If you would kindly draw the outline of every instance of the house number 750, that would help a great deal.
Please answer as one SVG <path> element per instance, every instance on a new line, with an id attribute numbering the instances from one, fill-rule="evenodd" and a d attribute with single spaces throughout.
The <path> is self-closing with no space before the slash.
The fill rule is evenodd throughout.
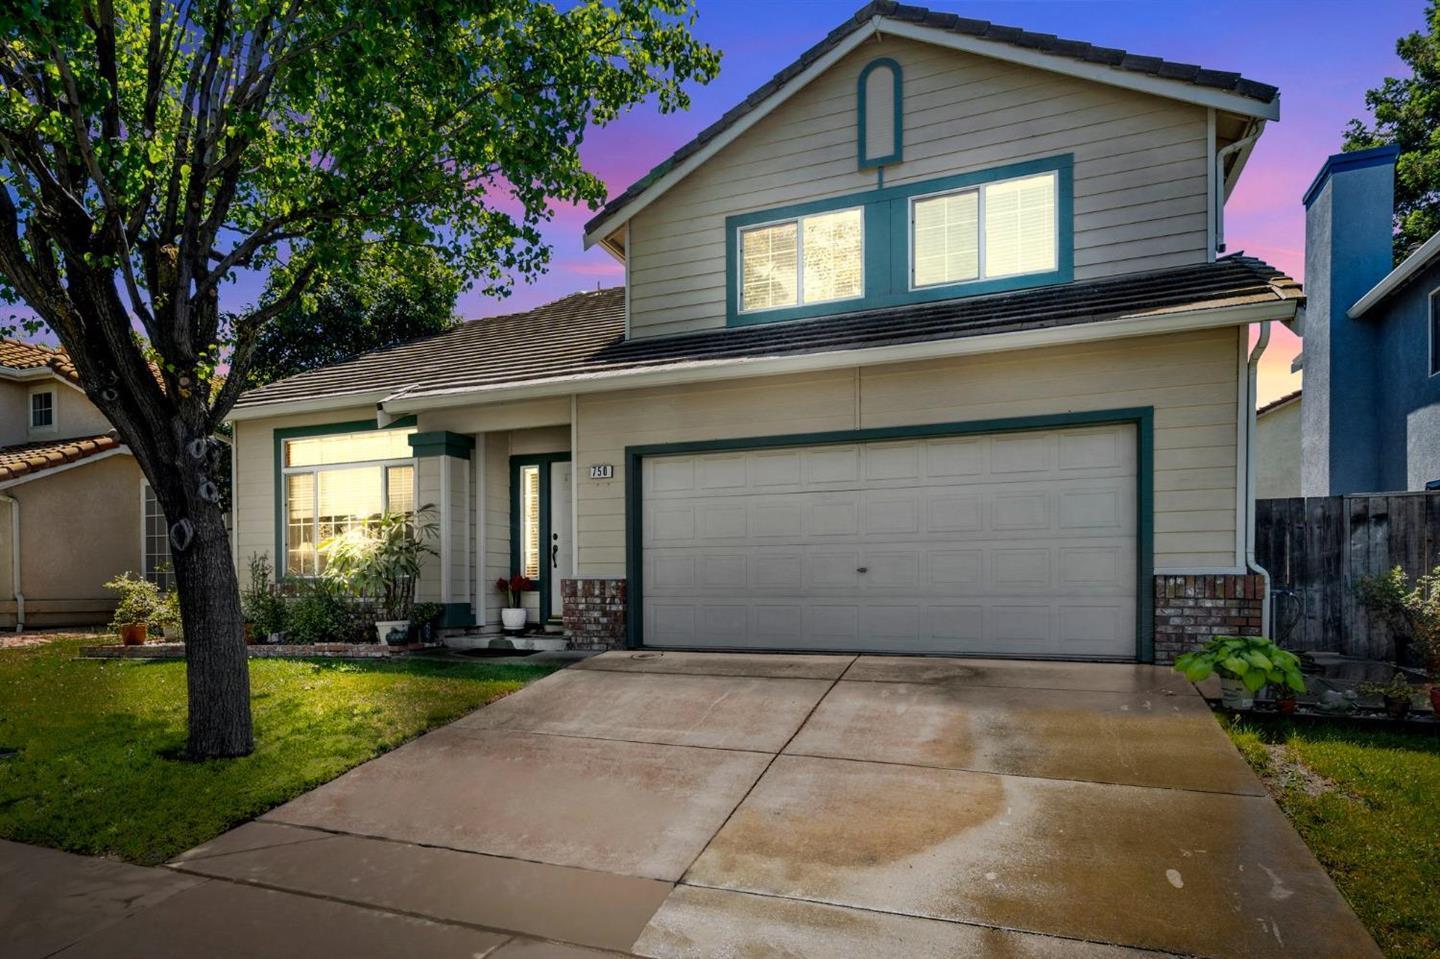
<path id="1" fill-rule="evenodd" d="M 589 478 L 594 479 L 611 479 L 614 475 L 614 467 L 610 464 L 596 464 L 589 466 Z"/>

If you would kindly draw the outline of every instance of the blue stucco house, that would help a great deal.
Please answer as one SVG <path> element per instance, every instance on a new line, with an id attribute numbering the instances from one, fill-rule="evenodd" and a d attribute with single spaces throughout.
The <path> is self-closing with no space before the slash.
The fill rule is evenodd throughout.
<path id="1" fill-rule="evenodd" d="M 1300 491 L 1305 496 L 1420 490 L 1440 479 L 1440 273 L 1440 234 L 1432 237 L 1398 266 L 1392 266 L 1392 224 L 1396 146 L 1329 156 L 1306 193 L 1306 290 L 1308 300 L 1303 325 L 1303 352 L 1297 363 L 1305 372 L 1301 424 Z"/>

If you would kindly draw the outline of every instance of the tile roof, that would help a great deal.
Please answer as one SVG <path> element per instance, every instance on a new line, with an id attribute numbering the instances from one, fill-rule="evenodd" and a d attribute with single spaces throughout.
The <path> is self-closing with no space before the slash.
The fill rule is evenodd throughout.
<path id="1" fill-rule="evenodd" d="M 1257 409 L 1257 416 L 1263 415 L 1291 402 L 1292 401 L 1298 399 L 1302 396 L 1302 389 L 1297 389 L 1265 404 Z"/>
<path id="2" fill-rule="evenodd" d="M 121 448 L 122 444 L 114 432 L 92 436 L 35 442 L 0 448 L 0 482 L 16 479 L 20 477 L 40 473 L 51 468 L 91 457 L 106 451 Z"/>
<path id="3" fill-rule="evenodd" d="M 722 133 L 852 34 L 878 16 L 1092 64 L 1223 91 L 1268 104 L 1274 102 L 1279 92 L 1277 87 L 1251 80 L 1233 72 L 1214 70 L 1155 57 L 1034 32 L 888 0 L 872 0 L 799 57 L 621 193 L 610 200 L 584 227 L 587 234 L 657 180 Z"/>
<path id="4" fill-rule="evenodd" d="M 0 338 L 0 367 L 7 367 L 11 369 L 24 370 L 47 367 L 57 374 L 73 382 L 79 382 L 78 372 L 66 351 L 62 348 L 53 348 L 39 344 L 33 344 L 11 339 Z"/>
<path id="5" fill-rule="evenodd" d="M 468 322 L 452 330 L 291 377 L 243 394 L 236 408 L 324 397 L 356 396 L 358 402 L 373 401 L 376 393 L 417 397 L 431 394 L 699 364 L 899 345 L 1229 306 L 1301 299 L 1300 284 L 1258 260 L 1235 254 L 1212 263 L 1006 293 L 866 311 L 812 320 L 763 324 L 676 336 L 624 339 L 624 291 L 620 288 L 575 294 L 528 312 Z"/>

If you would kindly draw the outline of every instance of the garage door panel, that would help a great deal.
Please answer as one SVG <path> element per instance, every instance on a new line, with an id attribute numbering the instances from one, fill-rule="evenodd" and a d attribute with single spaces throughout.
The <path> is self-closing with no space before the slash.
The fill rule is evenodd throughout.
<path id="1" fill-rule="evenodd" d="M 647 458 L 643 464 L 643 615 L 646 642 L 653 645 L 973 652 L 1021 656 L 1134 657 L 1135 645 L 1137 531 L 1134 428 L 1126 426 L 953 438 L 931 438 L 796 449 L 741 451 Z"/>

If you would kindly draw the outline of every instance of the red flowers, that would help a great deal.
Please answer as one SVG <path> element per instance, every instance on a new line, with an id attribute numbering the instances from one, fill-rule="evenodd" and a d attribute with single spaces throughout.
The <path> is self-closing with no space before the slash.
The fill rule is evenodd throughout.
<path id="1" fill-rule="evenodd" d="M 509 577 L 501 577 L 496 582 L 496 589 L 507 597 L 513 608 L 522 605 L 522 594 L 527 591 L 531 591 L 539 588 L 533 579 L 517 573 Z"/>

